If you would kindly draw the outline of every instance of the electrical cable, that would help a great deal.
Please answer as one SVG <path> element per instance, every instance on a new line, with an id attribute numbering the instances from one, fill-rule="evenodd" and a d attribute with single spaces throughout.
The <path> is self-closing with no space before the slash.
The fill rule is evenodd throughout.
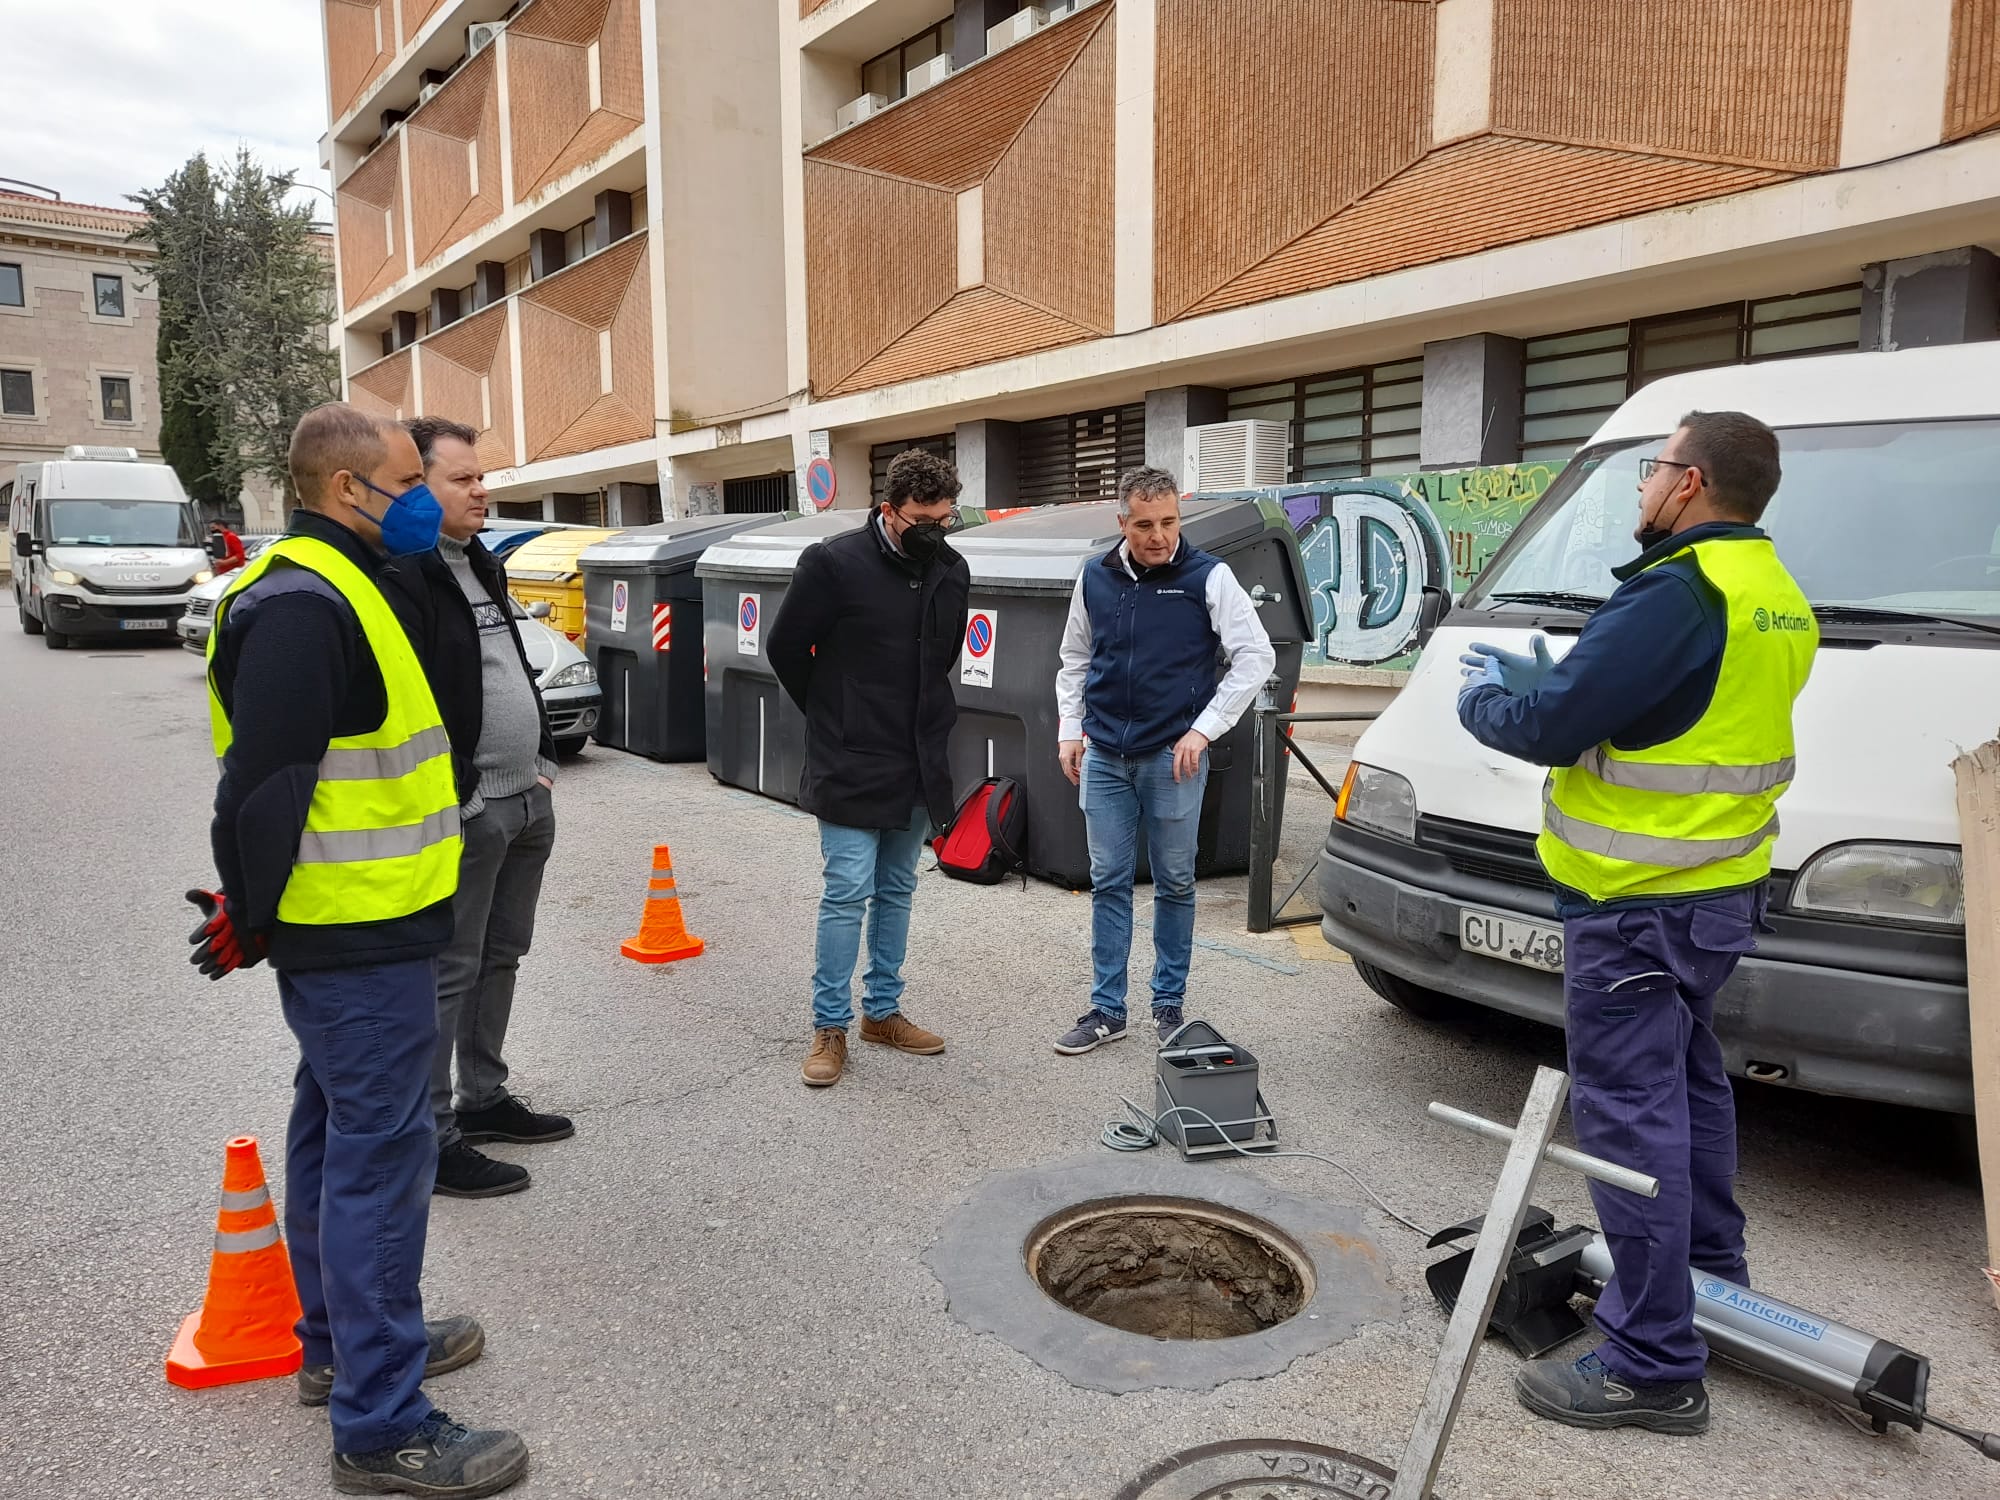
<path id="1" fill-rule="evenodd" d="M 1255 1160 L 1289 1157 L 1311 1159 L 1333 1167 L 1349 1178 L 1383 1214 L 1428 1241 L 1431 1233 L 1389 1207 L 1382 1199 L 1354 1170 L 1330 1156 L 1299 1150 L 1248 1149 L 1230 1138 L 1212 1116 L 1189 1106 L 1175 1106 L 1155 1118 L 1122 1094 L 1119 1099 L 1132 1119 L 1107 1121 L 1101 1136 L 1103 1144 L 1116 1151 L 1135 1152 L 1152 1148 L 1161 1142 L 1160 1122 L 1176 1115 L 1186 1115 L 1206 1124 L 1236 1154 Z"/>

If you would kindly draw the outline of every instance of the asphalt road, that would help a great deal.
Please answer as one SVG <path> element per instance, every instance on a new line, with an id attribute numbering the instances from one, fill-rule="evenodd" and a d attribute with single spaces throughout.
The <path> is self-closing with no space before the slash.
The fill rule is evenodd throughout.
<path id="1" fill-rule="evenodd" d="M 1081 1390 L 955 1321 L 923 1257 L 947 1215 L 992 1174 L 1091 1153 L 1119 1094 L 1149 1091 L 1150 1057 L 1139 1041 L 1068 1061 L 1048 1049 L 1087 992 L 1087 897 L 1038 885 L 980 890 L 927 875 L 920 883 L 907 1008 L 951 1042 L 937 1059 L 863 1049 L 838 1089 L 800 1087 L 818 844 L 809 819 L 681 768 L 594 749 L 561 779 L 560 835 L 510 1044 L 520 1089 L 579 1121 L 573 1142 L 496 1151 L 532 1166 L 536 1185 L 512 1199 L 436 1204 L 425 1292 L 434 1312 L 474 1312 L 490 1333 L 485 1358 L 432 1388 L 460 1419 L 522 1428 L 536 1456 L 522 1496 L 827 1497 L 1101 1500 L 1170 1452 L 1227 1438 L 1296 1437 L 1394 1463 L 1441 1337 L 1414 1237 L 1370 1210 L 1403 1314 L 1267 1379 L 1118 1397 Z M 198 660 L 161 646 L 48 653 L 0 613 L 0 832 L 8 938 L 0 962 L 0 1496 L 284 1498 L 327 1494 L 325 1416 L 295 1406 L 288 1382 L 192 1393 L 168 1387 L 160 1366 L 173 1330 L 201 1295 L 225 1138 L 255 1133 L 276 1175 L 294 1055 L 267 971 L 209 986 L 185 964 L 186 888 L 210 880 L 205 814 L 213 779 Z M 1964 1423 L 2000 1429 L 1999 1320 L 1979 1280 L 1978 1192 L 1942 1121 L 1753 1089 L 1743 1095 L 1743 1192 L 1759 1284 L 1934 1357 L 1933 1406 Z M 1243 935 L 1241 880 L 1202 889 L 1193 1006 L 1258 1051 L 1288 1139 L 1341 1157 L 1410 1218 L 1441 1226 L 1484 1208 L 1500 1154 L 1424 1120 L 1433 1097 L 1504 1118 L 1517 1113 L 1535 1064 L 1561 1059 L 1554 1035 L 1500 1019 L 1465 1031 L 1430 1030 L 1379 1003 L 1323 944 Z M 2000 1471 L 1941 1433 L 1866 1435 L 1826 1405 L 1730 1369 L 1714 1374 L 1715 1428 L 1702 1440 L 1576 1433 L 1535 1422 L 1510 1395 L 1511 1353 L 1489 1345 L 1476 1371 L 1439 1492 L 1470 1496 L 1992 1496 Z M 704 958 L 658 971 L 624 962 L 655 841 L 669 841 Z M 1314 1162 L 1189 1168 L 1256 1174 L 1290 1191 L 1361 1203 L 1349 1183 Z M 1552 1174 L 1538 1195 L 1563 1218 L 1589 1217 L 1580 1183 Z M 1291 845 L 1308 847 L 1318 809 L 1299 798 Z"/>

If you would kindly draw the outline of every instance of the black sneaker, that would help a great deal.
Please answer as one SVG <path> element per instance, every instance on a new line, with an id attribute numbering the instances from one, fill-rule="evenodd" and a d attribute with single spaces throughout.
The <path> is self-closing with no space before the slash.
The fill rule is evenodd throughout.
<path id="1" fill-rule="evenodd" d="M 468 1142 L 501 1142 L 521 1144 L 545 1143 L 570 1138 L 574 1133 L 574 1125 L 567 1116 L 533 1111 L 524 1099 L 509 1094 L 500 1104 L 479 1110 L 458 1112 L 456 1118 L 462 1138 Z"/>
<path id="2" fill-rule="evenodd" d="M 1702 1380 L 1653 1384 L 1625 1381 L 1614 1375 L 1594 1351 L 1571 1363 L 1557 1358 L 1530 1362 L 1515 1373 L 1515 1387 L 1520 1403 L 1539 1416 L 1574 1427 L 1596 1429 L 1632 1426 L 1668 1435 L 1699 1435 L 1709 1427 L 1710 1406 Z"/>
<path id="3" fill-rule="evenodd" d="M 412 1494 L 439 1500 L 472 1500 L 508 1489 L 524 1475 L 529 1465 L 529 1451 L 519 1435 L 507 1430 L 469 1430 L 435 1409 L 403 1443 L 368 1453 L 333 1454 L 331 1473 L 335 1489 L 348 1494 Z"/>
<path id="4" fill-rule="evenodd" d="M 462 1368 L 477 1359 L 484 1350 L 485 1339 L 482 1326 L 470 1317 L 459 1316 L 425 1323 L 429 1349 L 423 1374 L 426 1379 Z M 328 1404 L 334 1379 L 334 1366 L 330 1364 L 305 1364 L 297 1373 L 298 1400 L 303 1407 L 320 1407 Z"/>
<path id="5" fill-rule="evenodd" d="M 1054 1043 L 1056 1053 L 1070 1056 L 1084 1054 L 1105 1043 L 1121 1039 L 1126 1035 L 1126 1020 L 1122 1017 L 1114 1019 L 1094 1009 L 1080 1018 L 1074 1027 Z"/>
<path id="6" fill-rule="evenodd" d="M 433 1192 L 437 1195 L 465 1198 L 487 1198 L 524 1190 L 531 1184 L 527 1168 L 490 1158 L 462 1140 L 440 1150 Z"/>
<path id="7" fill-rule="evenodd" d="M 1153 1011 L 1153 1019 L 1156 1025 L 1160 1044 L 1164 1046 L 1176 1030 L 1185 1024 L 1181 1006 L 1157 1008 Z"/>

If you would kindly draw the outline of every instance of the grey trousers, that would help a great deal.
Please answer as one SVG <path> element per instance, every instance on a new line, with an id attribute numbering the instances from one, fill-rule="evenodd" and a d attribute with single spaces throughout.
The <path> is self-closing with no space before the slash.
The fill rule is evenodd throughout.
<path id="1" fill-rule="evenodd" d="M 454 907 L 455 929 L 452 942 L 438 960 L 438 1040 L 431 1076 L 430 1098 L 440 1149 L 460 1140 L 456 1111 L 490 1108 L 505 1100 L 508 1069 L 501 1054 L 511 1013 L 519 962 L 531 945 L 544 870 L 553 846 L 555 827 L 551 790 L 537 784 L 524 793 L 488 800 L 480 813 L 463 824 L 463 855 Z M 454 1053 L 457 1060 L 457 1091 L 452 1086 Z"/>

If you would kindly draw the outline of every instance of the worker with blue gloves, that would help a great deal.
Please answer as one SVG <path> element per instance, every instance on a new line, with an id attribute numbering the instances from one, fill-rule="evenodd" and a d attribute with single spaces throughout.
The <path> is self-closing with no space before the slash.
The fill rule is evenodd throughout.
<path id="1" fill-rule="evenodd" d="M 1706 1347 L 1694 1328 L 1690 1269 L 1747 1285 L 1742 1214 L 1733 1195 L 1736 1149 L 1733 1097 L 1713 1023 L 1716 994 L 1757 939 L 1778 827 L 1775 804 L 1795 775 L 1792 708 L 1815 658 L 1819 632 L 1809 604 L 1757 524 L 1780 481 L 1779 442 L 1768 427 L 1743 413 L 1689 413 L 1657 457 L 1640 465 L 1640 557 L 1613 572 L 1620 585 L 1591 615 L 1561 662 L 1538 635 L 1527 656 L 1476 643 L 1467 655 L 1457 711 L 1468 732 L 1491 749 L 1550 768 L 1537 854 L 1554 885 L 1562 927 L 1572 1117 L 1580 1149 L 1659 1179 L 1655 1200 L 1593 1182 L 1591 1191 L 1616 1270 L 1595 1310 L 1605 1341 L 1583 1358 L 1532 1361 L 1516 1375 L 1517 1396 L 1534 1413 L 1573 1426 L 1694 1434 L 1707 1430 Z"/>

